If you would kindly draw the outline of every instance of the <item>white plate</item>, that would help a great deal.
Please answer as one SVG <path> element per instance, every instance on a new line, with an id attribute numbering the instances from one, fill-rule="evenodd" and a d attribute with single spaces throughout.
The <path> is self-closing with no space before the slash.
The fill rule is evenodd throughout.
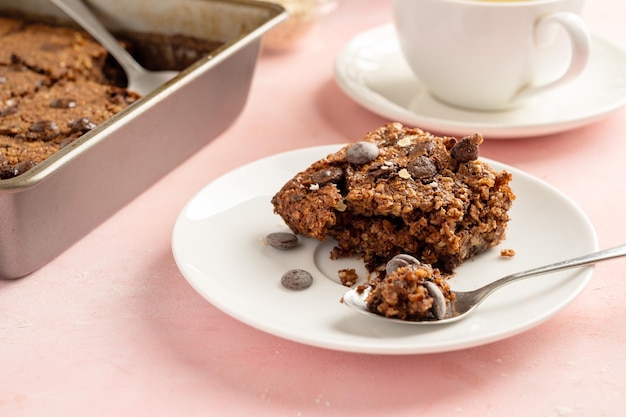
<path id="1" fill-rule="evenodd" d="M 626 51 L 607 41 L 594 36 L 590 63 L 581 76 L 570 84 L 546 94 L 541 99 L 514 110 L 499 112 L 474 112 L 448 106 L 432 98 L 412 72 L 401 54 L 393 25 L 387 24 L 356 36 L 342 50 L 335 60 L 335 77 L 339 86 L 347 95 L 367 109 L 392 120 L 429 130 L 460 136 L 480 132 L 488 139 L 516 138 L 546 135 L 581 127 L 601 119 L 626 105 Z"/>
<path id="2" fill-rule="evenodd" d="M 337 150 L 338 146 L 323 146 L 284 153 L 257 161 L 237 169 L 212 182 L 191 199 L 179 215 L 173 231 L 172 248 L 178 267 L 195 290 L 222 311 L 251 326 L 281 337 L 306 344 L 343 351 L 390 354 L 439 352 L 460 349 L 492 342 L 521 332 L 543 322 L 568 304 L 586 285 L 593 273 L 591 267 L 557 273 L 512 284 L 493 294 L 468 318 L 453 324 L 421 328 L 401 323 L 390 323 L 381 318 L 364 316 L 341 304 L 340 299 L 347 289 L 338 283 L 337 270 L 355 265 L 364 272 L 361 262 L 354 260 L 332 261 L 328 258 L 332 243 L 303 238 L 298 248 L 280 251 L 264 244 L 264 238 L 268 233 L 287 229 L 281 219 L 274 213 L 269 199 L 289 178 L 318 159 Z M 490 161 L 493 168 L 510 170 L 514 176 L 512 186 L 517 197 L 511 212 L 512 218 L 506 241 L 501 247 L 514 249 L 517 253 L 514 258 L 503 258 L 495 248 L 464 264 L 451 281 L 452 288 L 461 290 L 475 287 L 504 275 L 597 250 L 597 240 L 592 225 L 578 207 L 565 196 L 545 183 L 518 170 Z M 302 268 L 314 274 L 314 285 L 303 291 L 290 291 L 281 286 L 280 280 L 283 273 L 292 268 Z"/>

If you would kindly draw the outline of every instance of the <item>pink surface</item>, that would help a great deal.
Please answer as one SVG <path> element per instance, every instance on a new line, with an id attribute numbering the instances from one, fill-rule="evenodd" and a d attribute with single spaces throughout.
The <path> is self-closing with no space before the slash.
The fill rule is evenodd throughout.
<path id="1" fill-rule="evenodd" d="M 246 108 L 231 129 L 52 262 L 23 280 L 0 282 L 0 416 L 346 416 L 592 416 L 623 416 L 626 391 L 626 259 L 598 265 L 591 283 L 575 301 L 549 321 L 516 337 L 480 347 L 442 354 L 403 356 L 384 356 L 342 353 L 293 343 L 255 330 L 223 314 L 195 293 L 180 274 L 171 255 L 170 238 L 175 219 L 185 203 L 204 185 L 227 171 L 258 158 L 294 148 L 350 141 L 386 122 L 348 99 L 333 82 L 333 60 L 345 43 L 360 32 L 390 21 L 390 0 L 343 0 L 336 12 L 324 19 L 296 50 L 262 54 Z M 601 122 L 572 132 L 535 139 L 488 141 L 482 145 L 482 155 L 518 167 L 563 190 L 586 212 L 595 227 L 602 248 L 626 242 L 626 190 L 624 157 L 626 153 L 626 112 L 621 111 Z M 594 33 L 626 45 L 626 3 L 621 0 L 589 0 L 585 16 Z"/>

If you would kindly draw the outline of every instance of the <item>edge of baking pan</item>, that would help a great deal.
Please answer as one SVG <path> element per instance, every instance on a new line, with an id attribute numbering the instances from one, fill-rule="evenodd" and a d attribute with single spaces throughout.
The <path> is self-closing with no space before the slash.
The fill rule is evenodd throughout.
<path id="1" fill-rule="evenodd" d="M 177 77 L 106 121 L 31 169 L 17 177 L 0 181 L 0 279 L 13 279 L 26 276 L 50 262 L 160 179 L 218 136 L 234 122 L 245 106 L 259 54 L 263 34 L 286 18 L 286 11 L 280 5 L 256 0 L 218 0 L 223 3 L 232 3 L 265 8 L 270 11 L 267 17 L 255 27 L 225 41 L 224 45 L 185 69 Z M 196 122 L 205 118 L 209 113 L 218 122 L 206 124 L 199 130 Z M 189 107 L 180 106 L 180 97 L 200 105 L 189 112 Z M 138 148 L 143 143 L 141 137 L 149 141 L 151 153 Z M 177 120 L 177 124 L 167 124 L 167 118 L 172 115 Z M 227 88 L 233 85 L 239 86 L 232 96 Z M 222 82 L 223 76 L 228 76 L 231 84 Z M 169 155 L 174 142 L 177 149 Z M 139 130 L 147 125 L 149 132 Z M 185 142 L 178 147 L 178 138 Z M 131 157 L 125 156 L 126 146 Z"/>

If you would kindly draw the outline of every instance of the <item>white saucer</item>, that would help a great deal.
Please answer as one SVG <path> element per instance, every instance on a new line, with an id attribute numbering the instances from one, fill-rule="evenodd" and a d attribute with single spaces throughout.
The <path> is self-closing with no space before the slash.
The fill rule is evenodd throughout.
<path id="1" fill-rule="evenodd" d="M 488 139 L 516 138 L 546 135 L 577 128 L 594 122 L 622 108 L 626 103 L 626 50 L 608 41 L 594 36 L 590 63 L 583 75 L 570 84 L 549 93 L 535 102 L 514 110 L 499 112 L 474 112 L 451 107 L 432 98 L 412 72 L 401 54 L 393 25 L 387 24 L 356 36 L 342 50 L 335 60 L 335 78 L 341 89 L 350 97 L 367 109 L 387 118 L 427 130 L 459 136 L 480 132 Z"/>
<path id="2" fill-rule="evenodd" d="M 430 353 L 463 349 L 500 340 L 532 328 L 549 319 L 575 299 L 592 277 L 593 267 L 569 270 L 515 283 L 494 293 L 466 319 L 449 325 L 417 327 L 360 314 L 343 305 L 339 300 L 348 289 L 339 283 L 337 270 L 354 267 L 363 280 L 367 276 L 362 260 L 354 259 L 331 260 L 329 255 L 334 243 L 301 238 L 297 248 L 282 252 L 263 243 L 267 233 L 289 230 L 273 210 L 270 198 L 291 177 L 313 162 L 337 150 L 339 144 L 298 150 L 271 156 L 240 167 L 215 180 L 199 191 L 187 204 L 177 219 L 172 236 L 172 249 L 177 265 L 191 286 L 209 302 L 231 316 L 256 328 L 277 336 L 309 345 L 344 351 L 383 354 L 407 354 Z M 463 264 L 449 283 L 454 290 L 470 290 L 511 273 L 597 251 L 597 239 L 592 224 L 573 201 L 546 183 L 524 172 L 494 161 L 488 163 L 495 169 L 508 169 L 513 175 L 513 188 L 517 197 L 511 211 L 511 221 L 502 248 L 513 248 L 517 254 L 512 258 L 502 258 L 498 248 L 494 248 Z M 280 283 L 282 273 L 295 268 L 305 269 L 315 276 L 313 285 L 302 291 L 286 290 Z"/>

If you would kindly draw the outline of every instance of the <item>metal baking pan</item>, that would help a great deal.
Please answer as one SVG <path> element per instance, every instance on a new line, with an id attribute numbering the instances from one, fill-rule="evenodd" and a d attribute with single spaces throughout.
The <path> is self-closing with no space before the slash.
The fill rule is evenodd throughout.
<path id="1" fill-rule="evenodd" d="M 287 16 L 285 10 L 276 4 L 255 1 L 197 0 L 117 0 L 101 1 L 86 1 L 111 31 L 135 31 L 162 34 L 180 34 L 224 42 L 223 46 L 188 67 L 166 85 L 149 94 L 41 163 L 15 178 L 0 180 L 0 279 L 22 278 L 49 262 L 146 189 L 229 127 L 238 116 L 246 102 L 263 35 Z M 15 9 L 47 19 L 69 19 L 46 0 L 0 0 L 0 10 Z"/>

